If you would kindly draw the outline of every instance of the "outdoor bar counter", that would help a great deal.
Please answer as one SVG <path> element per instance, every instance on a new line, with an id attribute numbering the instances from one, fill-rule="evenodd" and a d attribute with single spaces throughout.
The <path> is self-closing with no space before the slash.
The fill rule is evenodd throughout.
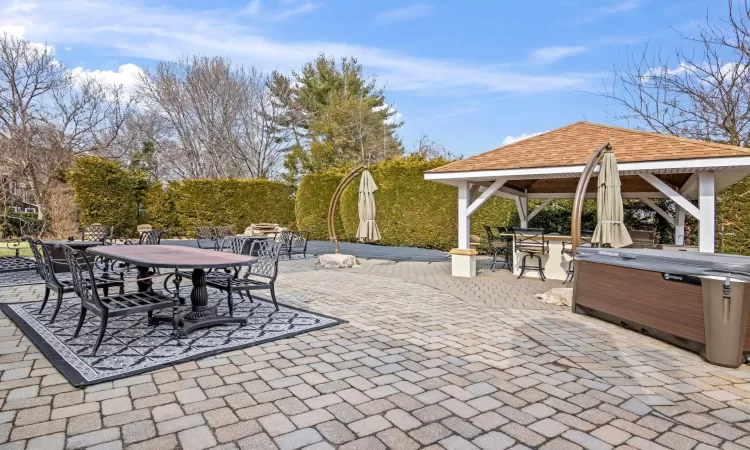
<path id="1" fill-rule="evenodd" d="M 750 304 L 750 257 L 720 254 L 642 249 L 619 249 L 577 248 L 572 308 L 574 312 L 593 316 L 651 336 L 701 354 L 709 363 L 735 368 L 745 362 L 743 352 L 750 351 L 750 335 L 747 331 Z"/>
<path id="2" fill-rule="evenodd" d="M 563 247 L 563 243 L 567 243 L 569 252 L 571 248 L 572 236 L 551 235 L 545 234 L 544 238 L 547 243 L 548 249 L 547 253 L 541 257 L 546 279 L 557 280 L 566 280 L 568 267 L 571 260 L 571 256 L 562 252 Z M 514 261 L 513 272 L 517 277 L 520 273 L 520 266 L 524 253 L 515 251 L 515 242 L 513 242 L 513 247 Z M 539 273 L 535 270 L 527 270 L 523 277 L 534 278 L 539 278 Z M 536 258 L 527 258 L 528 265 L 537 265 Z"/>

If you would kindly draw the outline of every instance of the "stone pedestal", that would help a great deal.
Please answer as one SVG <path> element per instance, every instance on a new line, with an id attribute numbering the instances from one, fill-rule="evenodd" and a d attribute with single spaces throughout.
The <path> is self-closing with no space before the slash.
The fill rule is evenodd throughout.
<path id="1" fill-rule="evenodd" d="M 451 249 L 452 265 L 452 275 L 460 277 L 472 277 L 476 276 L 476 261 L 478 253 L 475 249 Z"/>

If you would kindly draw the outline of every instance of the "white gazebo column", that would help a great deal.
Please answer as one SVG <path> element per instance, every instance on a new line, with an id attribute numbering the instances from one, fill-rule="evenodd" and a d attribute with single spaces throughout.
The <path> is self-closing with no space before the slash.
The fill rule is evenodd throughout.
<path id="1" fill-rule="evenodd" d="M 473 213 L 505 183 L 505 179 L 499 179 L 494 181 L 492 185 L 483 191 L 479 197 L 475 199 L 478 189 L 473 189 L 469 182 L 462 180 L 458 182 L 458 248 L 451 250 L 452 260 L 452 276 L 471 277 L 476 276 L 476 264 L 477 250 L 470 247 L 470 218 Z"/>
<path id="2" fill-rule="evenodd" d="M 701 172 L 698 174 L 699 188 L 699 219 L 700 223 L 699 232 L 699 251 L 713 253 L 715 250 L 715 177 L 713 172 Z"/>
<path id="3" fill-rule="evenodd" d="M 678 205 L 675 205 L 675 213 L 674 238 L 674 245 L 684 245 L 685 223 L 685 210 Z"/>
<path id="4" fill-rule="evenodd" d="M 471 277 L 476 276 L 476 259 L 477 251 L 470 248 L 470 218 L 469 209 L 472 199 L 470 185 L 468 181 L 459 181 L 458 190 L 458 248 L 451 250 L 452 264 L 452 276 Z"/>

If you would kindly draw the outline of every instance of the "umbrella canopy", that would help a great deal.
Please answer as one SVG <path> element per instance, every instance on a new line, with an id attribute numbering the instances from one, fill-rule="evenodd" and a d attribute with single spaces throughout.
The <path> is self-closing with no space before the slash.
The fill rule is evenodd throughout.
<path id="1" fill-rule="evenodd" d="M 598 222 L 591 242 L 600 246 L 609 245 L 613 248 L 619 248 L 631 245 L 632 241 L 623 221 L 624 217 L 620 179 L 615 154 L 608 150 L 603 156 L 600 165 L 600 171 L 598 177 L 597 204 L 597 214 Z"/>
<path id="2" fill-rule="evenodd" d="M 358 206 L 360 222 L 357 232 L 357 238 L 362 241 L 374 242 L 380 240 L 380 233 L 375 219 L 376 215 L 376 211 L 374 193 L 377 189 L 373 177 L 366 168 L 361 175 L 359 190 L 359 201 Z"/>

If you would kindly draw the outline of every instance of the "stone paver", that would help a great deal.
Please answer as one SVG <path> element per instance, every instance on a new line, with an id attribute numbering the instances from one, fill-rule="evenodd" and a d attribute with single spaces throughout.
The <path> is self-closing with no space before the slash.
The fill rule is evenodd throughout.
<path id="1" fill-rule="evenodd" d="M 482 272 L 474 279 L 452 278 L 448 262 L 425 263 L 366 260 L 360 268 L 349 270 L 321 270 L 309 259 L 282 262 L 277 291 L 280 302 L 343 318 L 346 324 L 82 389 L 70 386 L 6 316 L 0 314 L 0 444 L 7 449 L 172 449 L 299 449 L 485 449 L 528 448 L 556 449 L 745 448 L 750 444 L 750 370 L 745 366 L 735 370 L 709 365 L 693 354 L 634 332 L 537 301 L 532 296 L 560 284 L 527 279 L 518 281 L 506 271 Z M 39 286 L 0 287 L 0 302 L 37 301 L 43 292 Z"/>

